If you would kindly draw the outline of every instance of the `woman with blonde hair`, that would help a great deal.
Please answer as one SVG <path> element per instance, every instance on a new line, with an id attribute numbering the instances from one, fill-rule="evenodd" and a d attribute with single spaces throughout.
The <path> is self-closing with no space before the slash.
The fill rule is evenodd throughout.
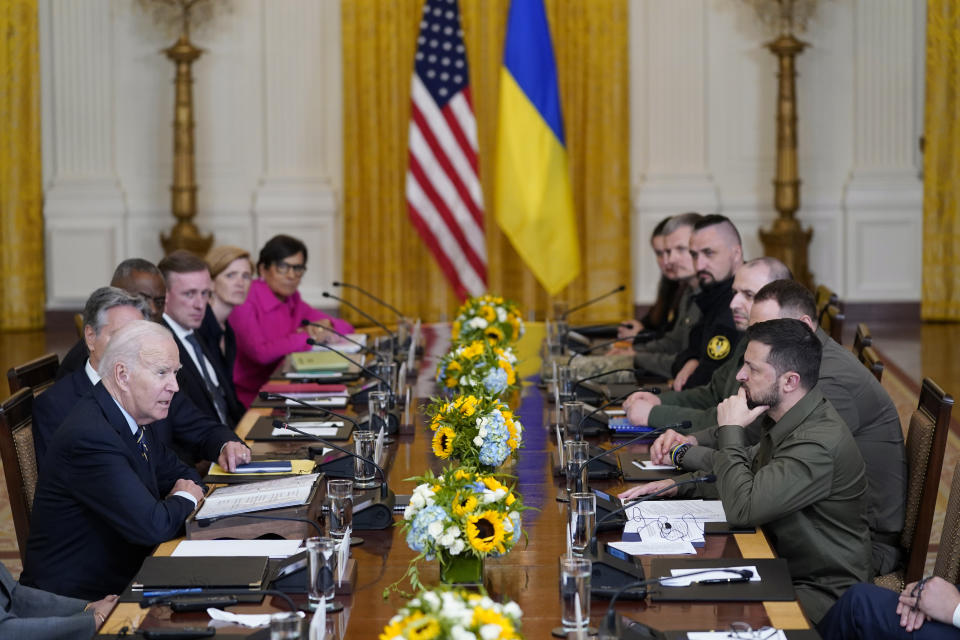
<path id="1" fill-rule="evenodd" d="M 219 367 L 232 379 L 237 350 L 235 334 L 228 320 L 233 309 L 245 301 L 251 284 L 253 267 L 249 252 L 236 246 L 223 245 L 212 248 L 205 257 L 213 282 L 213 291 L 201 326 L 196 333 L 205 341 L 210 353 L 216 354 L 220 357 Z"/>

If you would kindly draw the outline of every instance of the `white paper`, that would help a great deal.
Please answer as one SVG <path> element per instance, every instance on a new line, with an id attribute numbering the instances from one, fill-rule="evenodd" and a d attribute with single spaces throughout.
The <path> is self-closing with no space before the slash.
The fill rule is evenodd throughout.
<path id="1" fill-rule="evenodd" d="M 325 640 L 326 636 L 326 600 L 325 596 L 321 596 L 319 604 L 312 617 L 309 629 L 309 640 Z"/>
<path id="2" fill-rule="evenodd" d="M 670 518 L 678 518 L 691 517 L 703 522 L 726 522 L 726 517 L 721 500 L 658 500 L 643 502 L 637 506 L 644 517 L 653 518 L 664 516 Z"/>
<path id="3" fill-rule="evenodd" d="M 671 541 L 703 542 L 704 538 L 704 522 L 686 514 L 678 517 L 662 515 L 651 517 L 646 517 L 641 510 L 642 505 L 649 503 L 641 503 L 627 510 L 627 519 L 624 529 L 624 534 L 632 534 L 638 536 L 644 542 Z"/>
<path id="4" fill-rule="evenodd" d="M 671 470 L 675 469 L 674 465 L 668 464 L 655 464 L 648 460 L 644 460 L 640 461 L 636 460 L 632 460 L 632 464 L 643 470 Z"/>
<path id="5" fill-rule="evenodd" d="M 265 627 L 269 626 L 271 614 L 237 614 L 213 608 L 208 608 L 207 613 L 212 620 L 219 621 L 228 622 L 248 627 Z"/>
<path id="6" fill-rule="evenodd" d="M 642 541 L 622 541 L 607 543 L 612 547 L 630 555 L 691 555 L 697 553 L 691 541 L 685 540 L 671 540 L 651 537 Z"/>
<path id="7" fill-rule="evenodd" d="M 297 425 L 291 425 L 309 435 L 320 437 L 332 437 L 337 435 L 338 431 L 337 427 L 304 427 Z M 274 428 L 270 434 L 275 437 L 296 437 L 302 435 L 295 432 L 282 428 Z"/>
<path id="8" fill-rule="evenodd" d="M 291 407 L 303 406 L 303 404 L 320 407 L 334 407 L 338 408 L 345 407 L 349 398 L 344 395 L 340 395 L 325 397 L 317 397 L 317 394 L 311 394 L 298 401 L 300 402 L 289 399 L 285 401 L 286 406 Z"/>
<path id="9" fill-rule="evenodd" d="M 265 481 L 217 488 L 204 501 L 202 506 L 197 514 L 195 519 L 202 519 L 305 504 L 309 498 L 314 484 L 319 474 L 307 474 Z"/>
<path id="10" fill-rule="evenodd" d="M 383 426 L 381 426 L 376 439 L 375 444 L 374 457 L 373 461 L 378 465 L 379 465 L 382 458 L 383 449 L 384 445 L 385 434 L 385 430 Z"/>
<path id="11" fill-rule="evenodd" d="M 347 527 L 343 538 L 338 546 L 338 586 L 342 586 L 342 582 L 346 567 L 350 554 L 350 540 L 352 531 L 350 527 Z"/>
<path id="12" fill-rule="evenodd" d="M 711 631 L 709 632 L 688 632 L 687 635 L 688 640 L 729 640 L 731 633 L 730 631 Z M 754 631 L 757 637 L 772 640 L 786 640 L 786 636 L 783 630 L 778 630 L 768 635 L 772 630 L 767 628 L 764 633 L 761 634 L 759 629 Z M 752 636 L 743 636 L 747 638 Z"/>
<path id="13" fill-rule="evenodd" d="M 691 584 L 708 580 L 725 580 L 739 578 L 736 574 L 722 570 L 727 569 L 736 571 L 743 570 L 750 570 L 753 574 L 749 581 L 752 582 L 758 582 L 761 580 L 756 566 L 750 565 L 742 566 L 718 567 L 710 571 L 704 572 L 703 568 L 687 569 L 671 569 L 671 575 L 675 577 L 665 577 L 660 580 L 661 586 L 676 587 L 688 586 Z M 688 577 L 689 574 L 697 574 Z"/>
<path id="14" fill-rule="evenodd" d="M 560 429 L 560 425 L 556 423 L 555 428 L 557 441 L 559 462 L 561 469 L 565 466 L 564 454 L 563 441 Z"/>
<path id="15" fill-rule="evenodd" d="M 172 557 L 203 557 L 210 556 L 233 557 L 258 557 L 285 558 L 301 551 L 302 540 L 287 540 L 184 540 L 180 542 L 171 554 Z"/>

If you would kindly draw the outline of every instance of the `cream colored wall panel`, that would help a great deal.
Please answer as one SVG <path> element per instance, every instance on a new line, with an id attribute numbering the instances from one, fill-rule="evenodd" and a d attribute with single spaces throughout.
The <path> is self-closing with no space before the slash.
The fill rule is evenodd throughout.
<path id="1" fill-rule="evenodd" d="M 918 216 L 909 217 L 898 211 L 869 211 L 861 210 L 848 214 L 847 231 L 848 242 L 847 263 L 848 282 L 846 301 L 895 301 L 919 299 L 921 256 L 921 222 Z"/>
<path id="2" fill-rule="evenodd" d="M 86 216 L 79 221 L 48 222 L 45 232 L 48 308 L 80 308 L 93 290 L 107 284 L 120 257 L 123 244 L 123 225 L 115 218 Z"/>
<path id="3" fill-rule="evenodd" d="M 300 291 L 305 301 L 314 306 L 321 308 L 335 308 L 338 303 L 322 296 L 324 290 L 336 294 L 331 288 L 331 282 L 339 280 L 341 271 L 341 258 L 338 239 L 339 235 L 334 213 L 319 214 L 314 210 L 291 211 L 283 213 L 274 213 L 267 219 L 261 218 L 256 221 L 257 251 L 270 238 L 278 234 L 288 234 L 299 238 L 306 244 L 308 251 L 307 270 L 301 282 Z"/>

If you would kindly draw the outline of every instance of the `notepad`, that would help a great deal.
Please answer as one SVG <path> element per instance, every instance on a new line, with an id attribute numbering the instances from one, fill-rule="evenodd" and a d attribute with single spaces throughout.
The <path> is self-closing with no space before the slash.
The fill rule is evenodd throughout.
<path id="1" fill-rule="evenodd" d="M 205 499 L 195 518 L 200 520 L 264 510 L 295 506 L 306 504 L 310 498 L 315 483 L 319 475 L 314 473 L 300 476 L 292 476 L 259 482 L 217 488 Z"/>
<path id="2" fill-rule="evenodd" d="M 323 438 L 335 436 L 338 431 L 338 427 L 341 423 L 328 422 L 330 423 L 318 423 L 308 426 L 302 423 L 293 424 L 297 429 L 310 435 Z M 298 437 L 302 435 L 283 428 L 273 428 L 271 435 L 275 437 L 280 437 L 289 436 Z"/>
<path id="3" fill-rule="evenodd" d="M 303 541 L 298 539 L 290 540 L 184 540 L 180 542 L 171 554 L 171 557 L 257 557 L 286 558 L 300 551 Z"/>
<path id="4" fill-rule="evenodd" d="M 349 362 L 339 355 L 329 351 L 311 351 L 307 352 L 298 352 L 290 354 L 291 362 L 296 372 L 313 371 L 331 371 L 342 372 L 347 370 L 349 366 Z"/>

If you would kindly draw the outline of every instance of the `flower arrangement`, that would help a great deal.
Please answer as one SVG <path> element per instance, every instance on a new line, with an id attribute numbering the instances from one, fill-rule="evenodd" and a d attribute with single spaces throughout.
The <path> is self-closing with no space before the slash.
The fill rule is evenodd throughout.
<path id="1" fill-rule="evenodd" d="M 461 395 L 449 400 L 434 400 L 427 409 L 427 415 L 431 417 L 430 427 L 434 434 L 432 444 L 434 454 L 441 459 L 454 458 L 465 464 L 492 470 L 503 464 L 509 455 L 516 455 L 522 443 L 522 425 L 505 404 L 496 399 L 471 395 Z"/>
<path id="2" fill-rule="evenodd" d="M 515 343 L 524 333 L 524 325 L 517 305 L 500 297 L 487 294 L 481 297 L 469 298 L 459 308 L 451 329 L 453 342 L 470 342 L 484 339 L 494 346 L 506 346 Z"/>
<path id="3" fill-rule="evenodd" d="M 410 479 L 418 483 L 404 512 L 404 517 L 398 524 L 404 532 L 408 546 L 419 554 L 412 561 L 403 579 L 408 577 L 414 590 L 420 588 L 418 564 L 421 559 L 431 560 L 439 556 L 443 576 L 444 565 L 460 558 L 481 560 L 489 556 L 497 557 L 508 553 L 520 539 L 521 531 L 522 496 L 490 474 L 477 472 L 472 469 L 450 467 L 438 477 L 428 470 L 426 475 Z M 384 598 L 388 595 L 391 588 L 395 588 L 399 582 L 384 591 Z"/>
<path id="4" fill-rule="evenodd" d="M 437 382 L 442 388 L 455 390 L 459 392 L 492 397 L 499 397 L 507 391 L 518 388 L 516 369 L 517 358 L 510 347 L 493 346 L 482 339 L 455 347 L 441 358 L 437 371 Z"/>
<path id="5" fill-rule="evenodd" d="M 497 603 L 487 596 L 465 591 L 440 588 L 421 592 L 398 611 L 380 634 L 379 640 L 474 640 L 492 638 L 503 640 L 523 639 L 520 631 L 522 611 L 515 602 Z"/>

